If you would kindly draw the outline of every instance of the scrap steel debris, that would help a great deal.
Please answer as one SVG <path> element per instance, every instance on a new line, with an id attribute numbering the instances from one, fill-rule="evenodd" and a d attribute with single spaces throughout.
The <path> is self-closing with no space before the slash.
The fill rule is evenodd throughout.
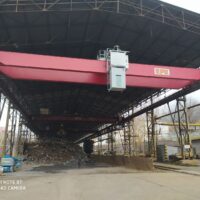
<path id="1" fill-rule="evenodd" d="M 81 147 L 72 143 L 69 142 L 63 139 L 54 139 L 50 138 L 52 139 L 44 139 L 37 142 L 32 143 L 28 144 L 25 144 L 24 149 L 24 155 L 28 162 L 31 162 L 43 164 L 48 164 L 53 163 L 55 164 L 64 163 L 74 159 L 77 160 L 83 159 L 86 156 L 83 152 Z"/>

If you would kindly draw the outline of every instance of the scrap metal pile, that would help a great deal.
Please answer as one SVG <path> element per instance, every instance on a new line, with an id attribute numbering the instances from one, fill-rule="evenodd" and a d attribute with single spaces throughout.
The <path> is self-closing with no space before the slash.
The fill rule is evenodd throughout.
<path id="1" fill-rule="evenodd" d="M 68 162 L 70 160 L 74 159 L 76 160 L 81 159 L 85 157 L 85 155 L 83 152 L 81 147 L 72 143 L 69 142 L 63 139 L 53 138 L 50 139 L 44 139 L 37 142 L 26 144 L 25 143 L 24 150 L 24 154 L 28 162 L 38 163 L 43 164 L 49 164 L 51 163 L 56 164 Z"/>

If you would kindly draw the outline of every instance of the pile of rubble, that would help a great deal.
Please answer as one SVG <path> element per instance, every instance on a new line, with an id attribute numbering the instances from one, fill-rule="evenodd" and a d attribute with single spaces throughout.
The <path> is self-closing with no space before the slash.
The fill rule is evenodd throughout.
<path id="1" fill-rule="evenodd" d="M 24 151 L 25 157 L 29 163 L 30 162 L 41 164 L 58 164 L 67 162 L 74 159 L 77 160 L 82 159 L 86 156 L 83 152 L 81 147 L 72 143 L 70 143 L 67 141 L 63 139 L 55 139 L 50 138 L 52 139 L 44 139 L 34 143 L 26 144 L 25 147 Z"/>

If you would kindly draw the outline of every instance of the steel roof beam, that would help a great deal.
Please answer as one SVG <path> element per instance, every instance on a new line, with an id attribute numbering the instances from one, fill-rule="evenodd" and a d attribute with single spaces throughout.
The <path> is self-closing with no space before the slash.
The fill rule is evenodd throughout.
<path id="1" fill-rule="evenodd" d="M 125 14 L 131 17 L 131 15 L 145 18 L 165 24 L 187 31 L 192 32 L 196 34 L 199 34 L 200 27 L 198 23 L 199 21 L 199 15 L 195 13 L 177 7 L 163 2 L 152 0 L 151 1 L 147 0 L 134 1 L 130 0 L 97 0 L 93 1 L 89 0 L 82 1 L 78 1 L 70 0 L 72 1 L 61 0 L 63 1 L 57 0 L 49 2 L 44 2 L 44 0 L 31 1 L 25 0 L 19 3 L 18 1 L 14 0 L 9 1 L 3 1 L 0 4 L 0 13 L 10 13 L 33 12 L 64 12 L 96 10 L 105 12 L 109 12 L 117 14 Z"/>

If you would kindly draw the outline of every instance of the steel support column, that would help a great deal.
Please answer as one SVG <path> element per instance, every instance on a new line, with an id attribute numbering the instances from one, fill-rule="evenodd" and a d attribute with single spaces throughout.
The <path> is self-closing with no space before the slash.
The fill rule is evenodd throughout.
<path id="1" fill-rule="evenodd" d="M 9 152 L 11 156 L 13 156 L 15 141 L 16 143 L 16 133 L 17 129 L 18 117 L 18 111 L 13 107 L 15 106 L 11 105 L 10 113 L 9 130 L 9 146 L 10 148 Z"/>
<path id="2" fill-rule="evenodd" d="M 190 137 L 189 133 L 188 116 L 186 102 L 186 97 L 184 96 L 178 98 L 176 104 L 178 117 L 178 121 L 179 127 L 178 125 L 179 133 L 179 143 L 181 146 L 181 154 L 184 159 L 184 145 L 190 145 Z"/>
<path id="3" fill-rule="evenodd" d="M 19 116 L 18 130 L 17 133 L 16 144 L 15 155 L 22 154 L 23 154 L 22 143 L 23 145 L 22 141 L 22 137 L 23 123 L 23 118 L 21 114 Z"/>
<path id="4" fill-rule="evenodd" d="M 0 90 L 0 122 L 3 114 L 3 113 L 6 101 L 6 98 L 3 94 L 3 92 L 2 94 Z"/>
<path id="5" fill-rule="evenodd" d="M 133 144 L 132 142 L 133 134 L 132 136 L 133 132 L 133 128 L 131 122 L 126 122 L 123 127 L 122 132 L 121 130 L 122 134 L 122 135 L 120 134 L 122 145 L 124 153 L 124 155 L 126 155 L 131 156 L 132 154 L 132 148 Z"/>
<path id="6" fill-rule="evenodd" d="M 155 126 L 155 122 L 154 111 L 153 109 L 146 112 L 146 122 L 147 128 L 148 144 L 148 154 L 151 156 L 156 157 L 156 143 L 157 143 L 156 139 Z M 153 98 L 151 98 L 151 104 L 153 104 Z"/>
<path id="7" fill-rule="evenodd" d="M 100 136 L 97 138 L 98 146 L 98 155 L 101 155 L 103 150 L 102 147 L 102 143 L 103 141 L 102 136 Z"/>
<path id="8" fill-rule="evenodd" d="M 148 145 L 148 154 L 151 156 L 155 157 L 156 155 L 156 140 L 155 127 L 154 116 L 154 112 L 153 110 L 146 112 L 146 119 L 147 129 Z"/>
<path id="9" fill-rule="evenodd" d="M 185 157 L 184 150 L 184 145 L 189 145 L 191 144 L 189 132 L 189 127 L 188 114 L 187 110 L 188 110 L 186 103 L 186 99 L 185 95 L 180 97 L 176 99 L 176 105 L 175 110 L 173 113 L 171 110 L 169 103 L 168 104 L 169 114 L 165 115 L 164 116 L 164 117 L 170 115 L 174 129 L 176 133 L 178 142 L 181 148 L 181 155 L 183 159 Z M 162 117 L 161 115 L 160 119 Z"/>
<path id="10" fill-rule="evenodd" d="M 6 120 L 5 133 L 4 134 L 3 145 L 2 156 L 6 155 L 7 151 L 7 142 L 8 136 L 9 126 L 10 112 L 10 102 L 8 99 L 8 106 Z"/>
<path id="11" fill-rule="evenodd" d="M 20 150 L 19 146 L 23 146 L 24 142 L 26 141 L 26 142 L 30 141 L 30 135 L 28 135 L 28 133 L 32 134 L 31 133 L 30 129 L 26 126 L 22 116 L 19 112 L 10 101 L 11 100 L 8 100 L 7 113 L 6 120 L 5 131 L 3 141 L 3 147 L 2 156 L 6 155 L 7 153 L 11 155 L 11 156 L 15 156 L 19 153 L 18 152 L 22 153 L 22 150 Z M 24 134 L 25 132 L 25 136 Z"/>

